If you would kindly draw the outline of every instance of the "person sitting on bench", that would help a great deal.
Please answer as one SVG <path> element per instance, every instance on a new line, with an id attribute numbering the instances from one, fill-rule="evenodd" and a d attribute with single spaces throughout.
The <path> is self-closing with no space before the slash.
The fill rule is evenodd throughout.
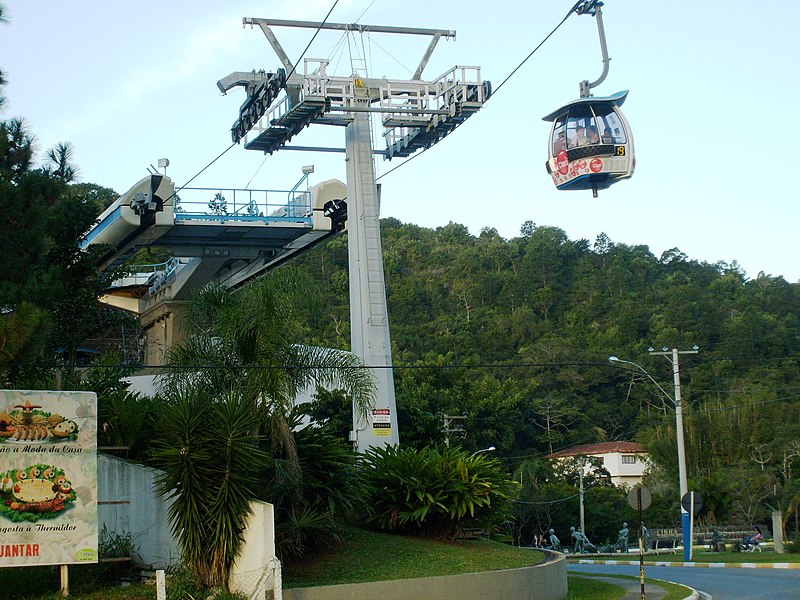
<path id="1" fill-rule="evenodd" d="M 749 536 L 745 536 L 742 543 L 742 547 L 743 551 L 751 551 L 752 549 L 760 544 L 763 538 L 763 536 L 759 526 L 755 525 L 754 528 L 755 533 Z"/>

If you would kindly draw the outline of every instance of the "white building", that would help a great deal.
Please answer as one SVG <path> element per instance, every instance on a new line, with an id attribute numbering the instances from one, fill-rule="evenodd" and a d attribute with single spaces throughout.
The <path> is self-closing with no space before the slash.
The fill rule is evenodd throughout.
<path id="1" fill-rule="evenodd" d="M 604 467 L 609 473 L 613 484 L 619 486 L 632 487 L 641 483 L 648 461 L 648 454 L 639 443 L 623 441 L 615 441 L 575 446 L 549 455 L 550 459 L 560 461 L 564 459 L 584 456 L 599 459 Z"/>

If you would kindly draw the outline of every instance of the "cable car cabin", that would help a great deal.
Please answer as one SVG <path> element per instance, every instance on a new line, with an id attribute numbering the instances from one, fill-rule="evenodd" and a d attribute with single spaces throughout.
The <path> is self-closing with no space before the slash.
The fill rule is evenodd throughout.
<path id="1" fill-rule="evenodd" d="M 635 166 L 634 145 L 629 125 L 619 108 L 627 97 L 628 90 L 606 97 L 590 97 L 578 99 L 551 113 L 542 119 L 553 123 L 549 146 L 549 159 L 545 165 L 558 190 L 590 190 L 606 189 L 619 180 L 631 178 Z"/>

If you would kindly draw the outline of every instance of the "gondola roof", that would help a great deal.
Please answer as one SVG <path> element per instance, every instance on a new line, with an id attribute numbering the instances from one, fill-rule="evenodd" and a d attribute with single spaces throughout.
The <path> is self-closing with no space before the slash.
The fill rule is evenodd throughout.
<path id="1" fill-rule="evenodd" d="M 617 106 L 621 106 L 624 102 L 630 90 L 624 90 L 605 97 L 591 97 L 581 98 L 568 103 L 544 117 L 543 118 L 544 121 L 552 122 L 559 116 L 565 113 L 572 106 L 580 104 L 591 104 L 608 103 Z"/>

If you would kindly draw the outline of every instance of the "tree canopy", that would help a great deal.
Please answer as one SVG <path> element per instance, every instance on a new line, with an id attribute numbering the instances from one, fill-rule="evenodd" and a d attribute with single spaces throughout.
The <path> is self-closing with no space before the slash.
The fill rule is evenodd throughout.
<path id="1" fill-rule="evenodd" d="M 681 357 L 681 370 L 689 479 L 696 489 L 716 490 L 714 477 L 730 482 L 758 471 L 768 478 L 770 494 L 790 494 L 792 468 L 797 469 L 793 442 L 800 432 L 800 398 L 797 371 L 800 343 L 800 285 L 763 273 L 748 279 L 738 265 L 692 260 L 676 247 L 656 257 L 648 247 L 616 243 L 603 233 L 593 242 L 569 239 L 561 228 L 525 223 L 518 237 L 507 240 L 488 227 L 475 237 L 457 223 L 430 229 L 388 218 L 382 221 L 382 237 L 396 382 L 401 444 L 418 446 L 445 441 L 444 415 L 466 417 L 449 437 L 472 450 L 495 444 L 499 456 L 509 456 L 508 467 L 577 444 L 617 440 L 639 440 L 659 464 L 664 483 L 677 486 L 674 413 L 668 398 L 640 372 L 608 363 L 611 354 L 640 364 L 672 394 L 671 362 L 648 354 L 648 348 L 701 348 L 698 354 Z M 348 343 L 346 242 L 340 239 L 303 257 L 300 262 L 325 289 L 325 315 L 309 322 L 308 339 L 319 345 Z M 716 509 L 721 519 L 746 509 L 720 500 Z"/>

